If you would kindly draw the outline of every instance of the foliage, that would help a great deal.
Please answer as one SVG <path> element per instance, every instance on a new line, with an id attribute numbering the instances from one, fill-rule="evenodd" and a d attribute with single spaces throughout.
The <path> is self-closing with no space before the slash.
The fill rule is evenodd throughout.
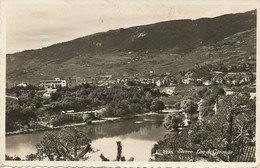
<path id="1" fill-rule="evenodd" d="M 48 117 L 50 118 L 49 122 L 51 125 L 56 126 L 67 124 L 71 123 L 82 122 L 84 121 L 82 117 L 81 116 L 65 115 L 52 115 Z"/>
<path id="2" fill-rule="evenodd" d="M 21 161 L 21 158 L 17 156 L 13 156 L 5 155 L 5 160 L 10 160 L 17 161 Z"/>
<path id="3" fill-rule="evenodd" d="M 200 110 L 202 117 L 209 116 L 213 115 L 215 113 L 212 106 L 202 106 L 201 105 Z"/>
<path id="4" fill-rule="evenodd" d="M 250 100 L 248 94 L 240 93 L 232 95 L 224 96 L 222 101 L 220 103 L 218 113 L 211 116 L 204 117 L 201 122 L 198 122 L 191 125 L 189 129 L 185 129 L 178 133 L 173 133 L 166 136 L 163 141 L 159 141 L 154 147 L 152 151 L 155 155 L 155 161 L 195 161 L 199 160 L 216 161 L 221 161 L 232 162 L 240 153 L 242 148 L 249 145 L 254 145 L 255 131 L 255 100 Z M 169 151 L 174 152 L 171 154 L 162 154 L 162 151 Z M 156 153 L 160 153 L 163 155 L 156 155 Z M 204 151 L 211 151 L 209 152 L 202 152 Z"/>
<path id="5" fill-rule="evenodd" d="M 54 132 L 46 133 L 45 134 L 42 140 L 36 145 L 37 151 L 36 155 L 38 156 L 37 160 L 44 160 L 42 159 L 47 158 L 51 161 L 56 161 L 61 160 L 70 161 L 87 160 L 88 158 L 86 154 L 92 151 L 91 144 L 91 140 L 82 132 L 77 129 L 73 128 L 66 128 L 58 132 Z"/>
<path id="6" fill-rule="evenodd" d="M 165 106 L 163 102 L 157 99 L 156 99 L 152 102 L 151 106 L 151 110 L 155 112 L 165 109 Z"/>
<path id="7" fill-rule="evenodd" d="M 60 100 L 62 96 L 60 92 L 57 93 L 56 91 L 55 93 L 51 93 L 51 101 L 56 101 Z"/>
<path id="8" fill-rule="evenodd" d="M 184 114 L 180 113 L 169 113 L 165 118 L 163 124 L 166 129 L 175 131 L 179 131 L 179 128 L 183 126 L 184 126 L 184 121 L 185 117 Z"/>
<path id="9" fill-rule="evenodd" d="M 9 95 L 15 95 L 13 96 L 20 97 L 18 96 L 29 94 L 29 92 L 34 92 L 36 90 L 40 90 L 40 88 L 38 87 L 33 85 L 27 84 L 25 87 L 21 86 L 16 86 L 9 89 L 6 89 L 6 93 Z"/>
<path id="10" fill-rule="evenodd" d="M 193 121 L 197 121 L 199 117 L 199 114 L 197 113 L 192 115 L 191 116 L 191 120 Z"/>
<path id="11" fill-rule="evenodd" d="M 15 131 L 22 127 L 26 125 L 29 125 L 30 122 L 36 119 L 35 112 L 34 114 L 33 108 L 29 107 L 27 107 L 23 109 L 16 100 L 11 100 L 7 99 L 6 104 L 6 131 Z"/>
<path id="12" fill-rule="evenodd" d="M 178 102 L 174 104 L 174 106 L 178 111 L 181 107 L 180 106 L 180 102 Z"/>
<path id="13" fill-rule="evenodd" d="M 209 71 L 205 68 L 201 69 L 199 69 L 193 70 L 193 73 L 192 78 L 197 79 L 210 80 L 212 78 L 212 74 L 209 72 L 211 71 Z"/>
<path id="14" fill-rule="evenodd" d="M 218 103 L 219 96 L 225 95 L 225 92 L 223 88 L 221 87 L 215 86 L 211 89 L 207 89 L 203 91 L 204 93 L 203 97 L 202 95 L 203 100 L 199 110 L 201 112 L 202 116 L 214 115 L 213 114 L 215 113 L 213 109 L 214 105 L 217 103 Z"/>
<path id="15" fill-rule="evenodd" d="M 198 105 L 197 104 L 195 101 L 189 99 L 187 100 L 183 100 L 180 105 L 183 110 L 187 113 L 191 115 L 197 112 Z"/>
<path id="16" fill-rule="evenodd" d="M 58 90 L 57 93 L 63 95 L 61 99 L 56 101 L 52 101 L 49 107 L 49 111 L 58 112 L 62 110 L 72 110 L 72 109 L 76 111 L 97 109 L 105 106 L 107 110 L 104 114 L 104 116 L 121 116 L 130 115 L 138 113 L 142 113 L 149 112 L 150 110 L 151 103 L 154 97 L 154 95 L 158 95 L 158 90 L 157 92 L 150 89 L 146 89 L 140 90 L 136 88 L 126 88 L 119 86 L 115 86 L 111 88 L 90 86 L 88 87 L 81 86 L 76 89 L 64 88 Z"/>
<path id="17" fill-rule="evenodd" d="M 36 117 L 34 112 L 33 112 L 31 108 L 26 108 L 24 109 L 20 112 L 22 117 L 20 120 L 21 120 L 22 125 L 28 125 L 30 121 L 35 120 Z"/>
<path id="18" fill-rule="evenodd" d="M 88 123 L 87 124 L 91 123 L 93 117 L 91 115 L 87 114 L 83 114 L 82 118 L 84 122 Z"/>
<path id="19" fill-rule="evenodd" d="M 225 95 L 226 92 L 225 91 L 223 88 L 224 87 L 220 87 L 216 86 L 212 89 L 214 90 L 212 91 L 214 95 Z"/>
<path id="20" fill-rule="evenodd" d="M 30 153 L 32 154 L 26 155 L 26 159 L 24 160 L 29 161 L 34 161 L 38 159 L 40 157 L 36 154 Z"/>
<path id="21" fill-rule="evenodd" d="M 207 87 L 204 87 L 204 88 L 197 91 L 197 96 L 202 99 L 204 97 L 207 90 Z"/>
<path id="22" fill-rule="evenodd" d="M 196 96 L 201 99 L 207 98 L 212 97 L 210 98 L 216 99 L 216 97 L 220 95 L 224 95 L 225 93 L 224 89 L 223 88 L 218 86 L 215 86 L 211 89 L 207 87 L 204 87 L 204 88 L 197 91 Z"/>
<path id="23" fill-rule="evenodd" d="M 137 87 L 126 88 L 122 86 L 115 86 L 111 88 L 91 86 L 89 84 L 85 84 L 72 88 L 58 88 L 56 93 L 51 93 L 51 99 L 45 100 L 43 101 L 41 93 L 34 87 L 27 89 L 23 87 L 19 87 L 11 88 L 9 92 L 19 91 L 21 93 L 18 101 L 8 100 L 6 104 L 6 118 L 8 122 L 6 122 L 6 131 L 15 131 L 30 123 L 30 121 L 35 120 L 43 115 L 43 113 L 35 113 L 45 103 L 45 108 L 44 112 L 45 120 L 56 126 L 68 123 L 83 121 L 82 117 L 63 116 L 59 113 L 63 110 L 85 111 L 88 110 L 97 110 L 104 107 L 107 109 L 102 113 L 102 117 L 121 116 L 129 116 L 141 113 L 150 112 L 153 99 L 160 95 L 160 91 L 151 89 L 146 86 L 142 89 Z M 162 102 L 156 102 L 152 107 L 156 110 L 162 109 Z M 91 121 L 89 120 L 85 122 Z"/>
<path id="24" fill-rule="evenodd" d="M 17 130 L 18 128 L 18 124 L 20 120 L 21 116 L 20 118 L 21 115 L 20 110 L 21 112 L 21 107 L 19 105 L 17 101 L 9 100 L 7 98 L 6 105 L 6 131 L 10 131 Z"/>

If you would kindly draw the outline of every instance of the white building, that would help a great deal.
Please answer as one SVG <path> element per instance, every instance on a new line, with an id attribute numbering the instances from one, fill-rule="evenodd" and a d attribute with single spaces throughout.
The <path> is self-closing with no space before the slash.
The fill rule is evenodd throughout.
<path id="1" fill-rule="evenodd" d="M 166 87 L 160 92 L 165 93 L 169 95 L 174 95 L 175 91 L 175 87 Z"/>
<path id="2" fill-rule="evenodd" d="M 158 87 L 162 86 L 162 84 L 161 80 L 157 80 L 156 83 L 156 84 Z"/>
<path id="3" fill-rule="evenodd" d="M 66 80 L 58 78 L 55 78 L 55 80 L 44 80 L 40 81 L 40 87 L 41 87 L 45 89 L 55 88 L 62 87 L 66 87 L 67 83 L 66 84 Z"/>
<path id="4" fill-rule="evenodd" d="M 213 84 L 214 83 L 209 80 L 206 81 L 204 81 L 203 84 L 204 85 L 208 86 Z"/>
<path id="5" fill-rule="evenodd" d="M 27 85 L 27 83 L 21 83 L 19 84 L 15 85 L 17 86 L 26 87 Z"/>

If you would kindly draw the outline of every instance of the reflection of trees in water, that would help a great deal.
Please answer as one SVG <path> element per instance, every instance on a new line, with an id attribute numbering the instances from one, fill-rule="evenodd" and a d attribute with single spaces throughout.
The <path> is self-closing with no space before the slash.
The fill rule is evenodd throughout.
<path id="1" fill-rule="evenodd" d="M 98 123 L 89 125 L 82 127 L 81 128 L 85 134 L 87 134 L 90 139 L 94 140 L 100 138 L 106 137 L 110 137 L 124 135 L 140 131 L 141 127 L 142 129 L 151 130 L 153 126 L 154 127 L 159 128 L 162 124 L 161 119 L 158 120 L 160 121 L 153 120 L 155 121 L 145 121 L 142 123 L 137 124 L 134 122 L 138 120 L 129 119 L 131 120 L 128 120 L 116 121 L 110 122 Z M 144 118 L 148 118 L 147 116 Z"/>
<path id="2" fill-rule="evenodd" d="M 154 124 L 156 128 L 158 128 L 162 126 L 162 122 L 155 122 Z"/>

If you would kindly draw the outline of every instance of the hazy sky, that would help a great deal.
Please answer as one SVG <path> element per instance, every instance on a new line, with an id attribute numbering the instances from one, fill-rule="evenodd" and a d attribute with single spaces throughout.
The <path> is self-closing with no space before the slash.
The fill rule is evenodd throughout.
<path id="1" fill-rule="evenodd" d="M 11 53 L 31 49 L 35 49 L 70 40 L 98 32 L 107 31 L 111 29 L 124 28 L 140 25 L 148 24 L 162 21 L 180 19 L 195 19 L 203 17 L 213 17 L 229 13 L 234 13 L 243 12 L 255 9 L 255 7 L 250 0 L 243 1 L 241 0 L 235 0 L 236 2 L 232 0 L 224 4 L 216 3 L 212 0 L 203 0 L 204 3 L 201 3 L 197 0 L 183 0 L 179 1 L 167 0 L 94 0 L 32 0 L 6 0 L 5 6 L 6 12 L 6 38 L 6 49 L 7 53 Z"/>

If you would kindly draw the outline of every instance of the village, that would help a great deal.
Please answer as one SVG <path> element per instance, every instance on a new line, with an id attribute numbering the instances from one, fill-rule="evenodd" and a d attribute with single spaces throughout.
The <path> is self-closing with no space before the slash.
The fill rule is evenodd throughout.
<path id="1" fill-rule="evenodd" d="M 204 86 L 208 86 L 219 85 L 225 87 L 228 91 L 232 91 L 232 87 L 236 87 L 240 86 L 245 87 L 249 87 L 252 91 L 250 92 L 255 92 L 255 85 L 256 73 L 248 71 L 237 72 L 229 71 L 230 72 L 215 71 L 211 69 L 206 75 L 202 73 L 199 75 L 197 74 L 201 72 L 195 72 L 195 73 L 191 70 L 186 72 L 181 75 L 174 75 L 168 72 L 161 74 L 156 74 L 152 69 L 148 72 L 143 73 L 142 75 L 138 74 L 130 75 L 127 77 L 119 78 L 115 78 L 111 75 L 107 74 L 103 75 L 98 75 L 87 80 L 83 78 L 79 77 L 68 77 L 66 78 L 58 77 L 54 79 L 43 80 L 39 81 L 39 86 L 43 91 L 43 98 L 50 98 L 51 94 L 52 93 L 56 92 L 57 88 L 64 87 L 72 88 L 78 86 L 82 84 L 87 83 L 101 87 L 106 87 L 108 88 L 114 85 L 120 85 L 125 87 L 138 86 L 145 86 L 155 88 L 159 88 L 164 93 L 170 95 L 175 95 L 177 86 L 189 85 Z M 24 82 L 15 85 L 17 86 L 26 87 L 29 83 Z M 147 76 L 145 77 L 139 77 L 141 76 Z"/>
<path id="2" fill-rule="evenodd" d="M 179 109 L 175 105 L 184 100 L 189 96 L 193 96 L 200 90 L 204 88 L 218 87 L 222 87 L 227 95 L 233 94 L 238 91 L 237 88 L 244 90 L 250 94 L 251 99 L 255 98 L 256 94 L 256 84 L 255 80 L 256 78 L 255 73 L 251 73 L 247 71 L 241 72 L 230 72 L 214 71 L 212 68 L 209 72 L 205 72 L 204 68 L 209 65 L 205 65 L 203 66 L 197 66 L 189 71 L 185 72 L 182 72 L 182 75 L 175 76 L 168 72 L 161 74 L 157 74 L 152 70 L 142 73 L 143 75 L 137 74 L 122 78 L 113 78 L 113 76 L 108 74 L 96 75 L 96 78 L 92 78 L 87 80 L 79 77 L 58 78 L 39 81 L 38 89 L 38 93 L 44 101 L 49 102 L 55 95 L 58 89 L 65 88 L 78 88 L 83 85 L 87 84 L 99 87 L 104 87 L 108 89 L 115 86 L 118 86 L 126 88 L 138 88 L 140 91 L 143 88 L 149 88 L 160 93 L 159 100 L 164 103 L 164 107 L 158 111 L 165 114 L 173 112 L 183 112 Z M 102 106 L 98 107 L 82 110 L 84 111 L 71 108 L 67 109 L 60 109 L 60 115 L 81 116 L 87 114 L 91 117 L 88 118 L 104 119 L 101 121 L 112 121 L 120 117 L 105 116 L 106 107 Z M 46 120 L 43 116 L 38 119 L 40 125 L 55 128 L 52 124 L 45 122 Z M 16 84 L 16 87 L 26 87 L 31 84 L 25 83 Z M 44 103 L 43 106 L 48 107 L 50 103 Z M 199 107 L 202 103 L 201 99 L 198 103 Z M 185 124 L 188 125 L 187 114 Z M 196 117 L 201 118 L 200 114 Z M 17 96 L 15 95 L 6 95 L 9 96 Z M 94 123 L 99 121 L 91 121 Z M 203 74 L 201 71 L 202 68 Z M 215 111 L 216 107 L 214 107 Z"/>

